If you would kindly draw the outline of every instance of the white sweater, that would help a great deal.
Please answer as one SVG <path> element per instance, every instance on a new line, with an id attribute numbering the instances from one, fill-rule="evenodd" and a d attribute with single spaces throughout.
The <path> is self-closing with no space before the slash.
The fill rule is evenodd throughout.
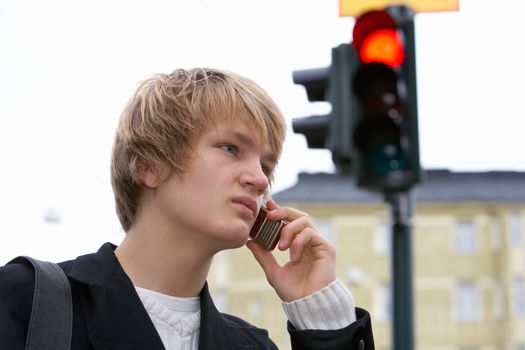
<path id="1" fill-rule="evenodd" d="M 135 286 L 137 292 L 149 315 L 164 345 L 167 350 L 198 350 L 198 343 L 200 327 L 200 302 L 199 297 L 185 298 L 173 297 Z M 298 329 L 339 329 L 347 326 L 356 320 L 354 300 L 350 292 L 341 281 L 337 280 L 326 287 L 311 295 L 295 301 L 282 303 L 283 308 L 290 322 Z"/>

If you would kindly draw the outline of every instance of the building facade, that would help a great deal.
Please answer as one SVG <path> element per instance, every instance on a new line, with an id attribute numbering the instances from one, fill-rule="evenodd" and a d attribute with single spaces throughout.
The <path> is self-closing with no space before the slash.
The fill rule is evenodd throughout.
<path id="1" fill-rule="evenodd" d="M 525 173 L 514 172 L 455 173 L 447 171 L 427 171 L 424 182 L 412 191 L 413 205 L 412 228 L 415 344 L 417 349 L 428 350 L 525 350 Z M 376 349 L 391 349 L 391 231 L 390 208 L 379 195 L 357 189 L 351 179 L 332 174 L 301 174 L 295 186 L 273 196 L 280 205 L 290 205 L 306 212 L 311 216 L 320 232 L 337 246 L 337 276 L 350 288 L 358 305 L 371 311 Z M 247 249 L 240 249 L 218 255 L 210 277 L 212 292 L 222 310 L 238 315 L 259 326 L 268 329 L 272 338 L 282 350 L 289 348 L 285 317 L 279 300 L 267 282 L 261 270 Z M 282 262 L 286 261 L 287 254 L 276 252 Z"/>

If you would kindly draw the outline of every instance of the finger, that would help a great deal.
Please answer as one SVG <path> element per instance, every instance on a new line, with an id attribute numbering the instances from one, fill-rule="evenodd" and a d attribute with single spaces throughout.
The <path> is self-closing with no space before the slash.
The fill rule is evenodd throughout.
<path id="1" fill-rule="evenodd" d="M 309 217 L 308 214 L 297 209 L 288 207 L 280 207 L 278 206 L 274 207 L 271 205 L 267 206 L 268 212 L 268 218 L 273 221 L 282 220 L 289 222 L 293 221 L 301 217 Z"/>
<path id="2" fill-rule="evenodd" d="M 271 199 L 267 201 L 266 204 L 267 209 L 272 210 L 279 208 L 279 207 L 274 200 Z"/>
<path id="3" fill-rule="evenodd" d="M 289 248 L 295 236 L 299 234 L 308 227 L 313 229 L 313 225 L 310 220 L 306 217 L 301 217 L 289 223 L 282 229 L 279 245 L 279 249 L 284 250 Z"/>
<path id="4" fill-rule="evenodd" d="M 271 252 L 264 249 L 253 241 L 249 241 L 245 244 L 250 250 L 259 264 L 262 268 L 266 275 L 268 280 L 271 281 L 273 275 L 273 271 L 280 267 L 280 266 Z"/>
<path id="5" fill-rule="evenodd" d="M 291 261 L 295 263 L 300 262 L 302 258 L 305 248 L 311 244 L 315 234 L 316 234 L 312 229 L 308 228 L 303 230 L 300 234 L 295 236 L 295 239 L 291 242 L 290 253 Z"/>

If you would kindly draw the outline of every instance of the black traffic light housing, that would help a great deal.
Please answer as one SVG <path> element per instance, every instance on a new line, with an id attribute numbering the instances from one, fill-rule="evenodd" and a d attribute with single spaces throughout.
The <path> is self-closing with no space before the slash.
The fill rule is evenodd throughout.
<path id="1" fill-rule="evenodd" d="M 293 124 L 293 132 L 304 134 L 309 148 L 325 148 L 331 150 L 333 161 L 340 173 L 350 174 L 350 167 L 353 156 L 352 137 L 352 127 L 351 118 L 356 112 L 356 107 L 352 97 L 352 91 L 351 78 L 358 63 L 358 59 L 355 51 L 349 44 L 342 44 L 332 49 L 332 61 L 330 67 L 293 71 L 293 80 L 295 84 L 304 85 L 309 101 L 328 101 L 331 105 L 331 111 L 328 115 L 306 117 L 294 119 Z"/>
<path id="2" fill-rule="evenodd" d="M 352 77 L 353 98 L 356 102 L 358 112 L 354 115 L 352 136 L 355 153 L 353 172 L 357 180 L 357 185 L 374 191 L 391 192 L 407 190 L 422 179 L 419 158 L 416 69 L 415 52 L 414 13 L 410 8 L 403 6 L 393 6 L 382 10 L 367 12 L 356 19 L 353 45 L 358 53 L 359 59 L 358 67 Z"/>
<path id="3" fill-rule="evenodd" d="M 318 149 L 326 148 L 326 140 L 328 136 L 328 131 L 329 115 L 324 115 L 320 116 L 314 116 L 294 119 L 293 124 L 293 129 L 295 133 L 300 133 L 304 135 L 306 139 L 309 148 Z M 295 84 L 299 84 L 304 86 L 307 94 L 308 100 L 314 102 L 326 100 L 327 90 L 327 81 L 329 72 L 329 68 L 317 68 L 297 71 L 293 71 L 293 80 Z"/>
<path id="4" fill-rule="evenodd" d="M 293 132 L 304 134 L 309 148 L 325 148 L 331 150 L 333 161 L 339 173 L 355 176 L 358 186 L 375 191 L 387 192 L 405 191 L 421 180 L 419 153 L 414 17 L 413 11 L 405 6 L 392 6 L 385 9 L 367 12 L 356 19 L 352 44 L 342 44 L 332 49 L 332 61 L 330 67 L 293 71 L 293 82 L 305 86 L 309 101 L 328 101 L 331 105 L 331 111 L 328 115 L 299 118 L 293 121 Z"/>

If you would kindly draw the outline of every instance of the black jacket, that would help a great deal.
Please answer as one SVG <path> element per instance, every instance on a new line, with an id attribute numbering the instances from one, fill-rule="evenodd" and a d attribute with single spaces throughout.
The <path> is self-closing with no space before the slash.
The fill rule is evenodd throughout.
<path id="1" fill-rule="evenodd" d="M 72 350 L 97 349 L 102 350 L 135 349 L 159 350 L 164 349 L 162 342 L 132 284 L 119 263 L 114 253 L 115 246 L 105 243 L 97 253 L 82 256 L 59 264 L 68 276 L 72 290 L 74 315 L 72 341 Z M 0 350 L 13 350 L 24 349 L 26 335 L 31 309 L 34 284 L 34 273 L 31 267 L 20 264 L 11 264 L 0 268 Z M 206 284 L 200 294 L 201 306 L 201 323 L 199 343 L 199 350 L 236 349 L 278 349 L 268 337 L 268 332 L 253 326 L 235 316 L 219 313 L 215 307 Z M 329 331 L 310 330 L 302 331 L 296 330 L 288 323 L 293 350 L 322 349 L 374 349 L 369 315 L 365 310 L 357 309 L 357 321 L 344 329 Z"/>

